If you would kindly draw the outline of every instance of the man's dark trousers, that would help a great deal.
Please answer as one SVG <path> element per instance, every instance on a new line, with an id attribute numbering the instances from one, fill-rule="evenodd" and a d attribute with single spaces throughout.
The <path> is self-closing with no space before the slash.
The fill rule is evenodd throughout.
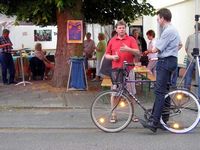
<path id="1" fill-rule="evenodd" d="M 161 115 L 162 115 L 162 111 L 165 104 L 169 104 L 169 102 L 164 102 L 166 101 L 165 98 L 166 93 L 169 91 L 169 86 L 172 72 L 176 69 L 177 65 L 177 58 L 173 56 L 168 56 L 170 57 L 160 58 L 158 60 L 156 70 L 156 78 L 155 95 L 155 100 L 152 114 L 154 119 L 155 124 L 156 123 L 159 123 Z M 170 101 L 170 99 L 167 100 Z"/>
<path id="2" fill-rule="evenodd" d="M 4 53 L 4 51 L 1 55 L 1 59 L 2 59 L 1 63 L 2 67 L 2 75 L 3 83 L 5 84 L 9 83 L 13 83 L 14 82 L 15 72 L 15 68 L 13 59 L 11 53 Z M 7 78 L 7 70 L 9 70 L 9 81 Z"/>

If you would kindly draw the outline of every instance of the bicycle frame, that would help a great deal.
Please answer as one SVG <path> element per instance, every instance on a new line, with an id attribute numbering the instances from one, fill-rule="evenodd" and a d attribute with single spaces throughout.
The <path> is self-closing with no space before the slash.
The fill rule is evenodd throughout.
<path id="1" fill-rule="evenodd" d="M 124 62 L 123 69 L 124 73 L 122 74 L 124 74 L 122 82 L 123 83 L 116 85 L 119 86 L 119 87 L 120 88 L 113 90 L 117 92 L 117 101 L 116 105 L 112 108 L 111 112 L 115 111 L 114 110 L 118 105 L 120 101 L 118 100 L 120 100 L 120 96 L 123 94 L 125 94 L 129 99 L 133 99 L 144 111 L 146 115 L 151 115 L 151 114 L 141 103 L 134 95 L 129 92 L 126 86 L 127 83 L 140 82 L 152 82 L 148 80 L 129 80 L 128 77 L 128 71 L 127 67 L 129 66 L 133 66 L 135 64 L 130 64 L 125 61 Z M 131 100 L 130 103 L 133 103 Z"/>

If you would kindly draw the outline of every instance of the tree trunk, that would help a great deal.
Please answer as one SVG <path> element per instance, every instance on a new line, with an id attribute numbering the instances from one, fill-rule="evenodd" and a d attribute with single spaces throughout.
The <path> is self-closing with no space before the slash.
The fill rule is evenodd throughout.
<path id="1" fill-rule="evenodd" d="M 66 87 L 67 85 L 68 78 L 69 74 L 69 68 L 70 66 L 69 61 L 71 56 L 82 56 L 82 52 L 83 44 L 79 44 L 75 43 L 74 44 L 70 43 L 68 45 L 67 40 L 67 20 L 82 20 L 81 7 L 82 2 L 81 0 L 77 0 L 76 7 L 70 10 L 65 10 L 63 11 L 57 12 L 57 26 L 58 30 L 57 37 L 57 44 L 55 56 L 55 65 L 54 74 L 52 80 L 52 82 L 53 86 L 58 87 Z M 75 13 L 71 11 L 72 10 L 73 10 L 77 11 Z"/>

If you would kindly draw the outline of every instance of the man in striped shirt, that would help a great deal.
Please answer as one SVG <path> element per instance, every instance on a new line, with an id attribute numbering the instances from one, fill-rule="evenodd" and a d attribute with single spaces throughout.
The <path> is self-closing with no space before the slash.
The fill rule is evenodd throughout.
<path id="1" fill-rule="evenodd" d="M 2 35 L 1 37 L 0 35 L 0 43 L 1 55 L 2 75 L 3 83 L 7 85 L 8 84 L 14 84 L 15 70 L 14 62 L 12 57 L 11 52 L 13 48 L 12 47 L 12 42 L 10 40 L 9 35 L 10 31 L 8 29 L 4 29 Z M 7 70 L 9 70 L 9 81 L 7 78 Z"/>

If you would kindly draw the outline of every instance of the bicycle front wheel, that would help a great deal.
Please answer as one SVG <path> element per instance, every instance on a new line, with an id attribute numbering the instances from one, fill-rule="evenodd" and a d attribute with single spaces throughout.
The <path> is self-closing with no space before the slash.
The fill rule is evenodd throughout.
<path id="1" fill-rule="evenodd" d="M 163 110 L 161 119 L 161 123 L 165 128 L 171 132 L 176 133 L 185 133 L 190 131 L 195 128 L 199 121 L 200 115 L 200 108 L 198 100 L 194 94 L 186 90 L 182 89 L 178 89 L 168 93 L 165 97 L 165 104 Z"/>
<path id="2" fill-rule="evenodd" d="M 92 104 L 90 112 L 91 113 L 91 117 L 95 125 L 100 129 L 106 132 L 118 132 L 126 128 L 131 121 L 133 113 L 133 109 L 132 105 L 127 96 L 123 94 L 119 94 L 118 92 L 110 90 L 109 90 L 101 93 L 97 96 Z M 116 117 L 113 119 L 115 119 L 113 122 L 112 117 Z"/>

